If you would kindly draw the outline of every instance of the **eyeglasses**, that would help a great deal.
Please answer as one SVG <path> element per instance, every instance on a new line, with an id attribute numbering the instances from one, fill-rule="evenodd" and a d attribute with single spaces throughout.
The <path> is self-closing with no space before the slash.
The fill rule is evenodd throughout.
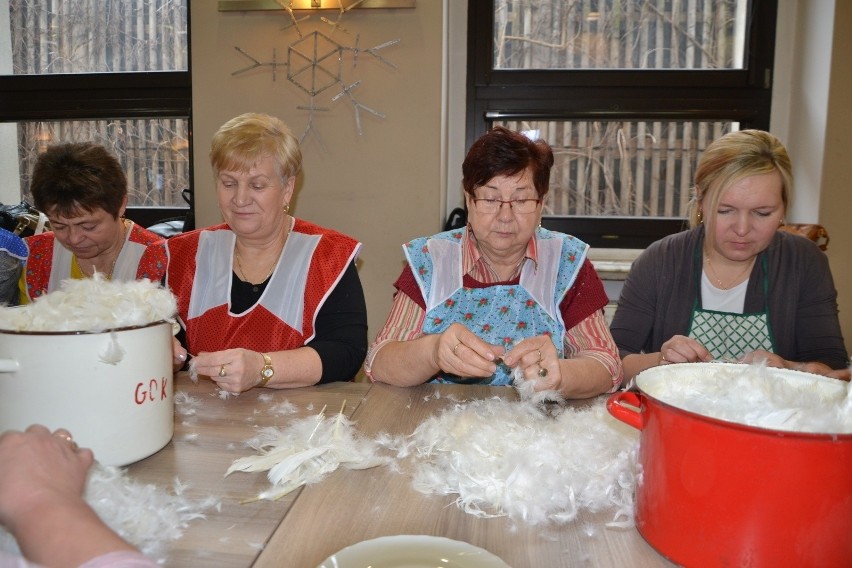
<path id="1" fill-rule="evenodd" d="M 474 203 L 478 211 L 487 214 L 493 214 L 499 212 L 504 204 L 508 204 L 511 210 L 516 213 L 523 214 L 534 213 L 541 199 L 526 199 L 504 200 L 485 198 L 473 198 Z"/>

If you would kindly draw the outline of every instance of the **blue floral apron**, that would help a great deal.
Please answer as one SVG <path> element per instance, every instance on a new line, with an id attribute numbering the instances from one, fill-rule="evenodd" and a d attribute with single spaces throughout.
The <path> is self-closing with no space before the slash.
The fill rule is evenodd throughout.
<path id="1" fill-rule="evenodd" d="M 538 266 L 531 262 L 523 263 L 519 284 L 509 285 L 500 284 L 481 288 L 465 288 L 463 284 L 461 244 L 464 228 L 410 241 L 403 248 L 426 304 L 426 317 L 422 331 L 427 334 L 441 333 L 453 323 L 460 323 L 486 342 L 496 345 L 503 345 L 507 351 L 524 338 L 545 335 L 550 337 L 560 357 L 563 353 L 563 341 L 565 327 L 558 305 L 573 284 L 586 257 L 588 245 L 570 236 L 541 229 L 537 229 Z M 496 372 L 492 377 L 468 379 L 448 374 L 440 374 L 431 382 L 476 383 L 495 385 L 508 385 L 512 382 L 511 369 L 499 364 Z"/>

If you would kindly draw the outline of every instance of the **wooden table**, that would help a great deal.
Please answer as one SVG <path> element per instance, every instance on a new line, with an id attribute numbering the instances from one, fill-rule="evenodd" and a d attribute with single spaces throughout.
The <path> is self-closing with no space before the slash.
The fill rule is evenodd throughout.
<path id="1" fill-rule="evenodd" d="M 195 384 L 180 376 L 176 388 L 201 400 L 196 416 L 177 416 L 175 438 L 164 450 L 128 468 L 131 478 L 168 485 L 177 477 L 191 485 L 185 494 L 200 498 L 212 493 L 222 497 L 222 512 L 210 512 L 206 520 L 193 521 L 185 535 L 171 545 L 167 566 L 314 568 L 334 552 L 361 541 L 389 535 L 406 534 L 435 535 L 465 541 L 494 553 L 514 568 L 572 566 L 673 566 L 645 542 L 635 529 L 609 529 L 604 526 L 612 513 L 594 515 L 584 512 L 576 522 L 557 529 L 517 526 L 505 518 L 482 519 L 461 511 L 453 503 L 453 496 L 422 495 L 413 489 L 409 478 L 384 466 L 362 471 L 338 470 L 322 482 L 296 491 L 277 502 L 239 503 L 269 486 L 264 473 L 222 475 L 235 458 L 253 453 L 240 443 L 254 435 L 259 426 L 285 426 L 290 419 L 316 414 L 325 404 L 329 413 L 338 411 L 344 399 L 348 402 L 344 412 L 354 420 L 359 431 L 370 437 L 382 431 L 394 435 L 411 433 L 424 419 L 436 413 L 452 401 L 498 395 L 514 396 L 513 388 L 438 384 L 402 389 L 381 384 L 343 383 L 283 391 L 259 389 L 222 401 L 209 381 Z M 286 400 L 298 406 L 298 413 L 278 417 L 268 410 Z"/>
<path id="2" fill-rule="evenodd" d="M 205 379 L 193 384 L 184 372 L 176 377 L 176 393 L 184 393 L 196 400 L 198 404 L 176 406 L 174 439 L 161 451 L 128 467 L 128 476 L 141 482 L 154 483 L 170 490 L 176 478 L 189 485 L 183 494 L 192 499 L 203 499 L 212 495 L 221 499 L 221 510 L 207 512 L 206 519 L 192 521 L 182 537 L 169 546 L 167 567 L 242 568 L 251 566 L 258 554 L 288 511 L 299 493 L 295 491 L 277 502 L 263 501 L 241 504 L 270 486 L 265 473 L 236 473 L 223 477 L 229 466 L 239 457 L 256 454 L 242 443 L 256 436 L 259 427 L 285 427 L 291 420 L 317 414 L 326 405 L 328 414 L 339 412 L 345 399 L 344 415 L 351 416 L 371 387 L 367 383 L 341 383 L 289 390 L 256 389 L 221 400 L 215 383 Z M 275 413 L 275 407 L 287 400 L 297 408 L 296 413 L 283 415 Z M 195 406 L 195 414 L 181 415 L 180 410 Z"/>

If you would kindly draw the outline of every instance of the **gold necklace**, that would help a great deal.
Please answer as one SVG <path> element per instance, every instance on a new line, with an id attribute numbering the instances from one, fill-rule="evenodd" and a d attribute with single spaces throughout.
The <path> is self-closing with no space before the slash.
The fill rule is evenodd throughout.
<path id="1" fill-rule="evenodd" d="M 257 287 L 261 284 L 269 279 L 277 266 L 280 254 L 276 258 L 270 270 L 264 278 L 258 283 L 254 283 L 248 280 L 245 275 L 241 262 L 239 253 L 235 248 L 235 257 L 237 262 L 238 274 L 239 278 L 243 281 L 253 285 L 255 291 L 257 291 Z"/>
<path id="2" fill-rule="evenodd" d="M 747 265 L 745 270 L 741 271 L 731 282 L 729 285 L 725 285 L 718 275 L 718 274 L 713 266 L 709 254 L 705 258 L 707 264 L 719 288 L 723 290 L 728 290 L 735 286 L 746 273 L 750 271 L 753 264 L 753 260 Z"/>
<path id="3" fill-rule="evenodd" d="M 270 270 L 260 282 L 256 283 L 251 282 L 246 278 L 244 270 L 241 263 L 241 257 L 235 244 L 234 250 L 238 273 L 237 275 L 241 281 L 245 282 L 252 285 L 252 291 L 256 293 L 259 291 L 259 286 L 269 279 L 278 265 L 283 248 L 289 234 L 289 226 L 287 226 L 285 230 L 284 237 Z"/>

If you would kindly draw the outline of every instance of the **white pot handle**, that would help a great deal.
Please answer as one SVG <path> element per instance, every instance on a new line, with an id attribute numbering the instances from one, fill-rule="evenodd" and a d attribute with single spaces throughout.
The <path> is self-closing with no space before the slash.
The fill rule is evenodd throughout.
<path id="1" fill-rule="evenodd" d="M 20 368 L 18 361 L 13 359 L 0 359 L 0 373 L 8 373 L 17 372 Z"/>

